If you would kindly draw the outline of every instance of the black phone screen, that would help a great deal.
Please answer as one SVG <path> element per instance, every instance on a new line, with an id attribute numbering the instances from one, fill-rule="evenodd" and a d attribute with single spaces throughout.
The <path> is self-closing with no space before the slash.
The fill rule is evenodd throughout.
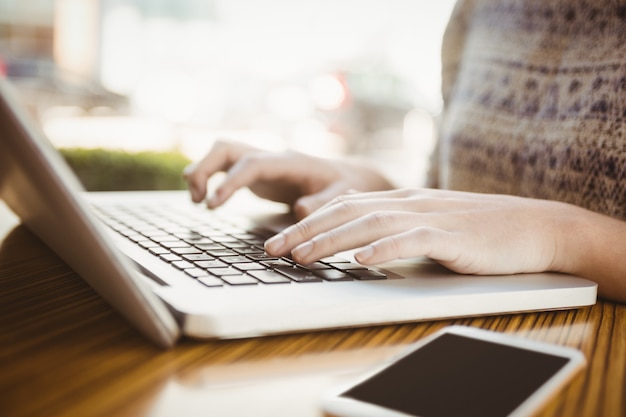
<path id="1" fill-rule="evenodd" d="M 344 396 L 421 417 L 443 417 L 464 416 L 501 417 L 510 414 L 529 396 L 568 362 L 567 358 L 453 334 L 444 334 L 394 363 L 379 373 L 341 394 Z"/>

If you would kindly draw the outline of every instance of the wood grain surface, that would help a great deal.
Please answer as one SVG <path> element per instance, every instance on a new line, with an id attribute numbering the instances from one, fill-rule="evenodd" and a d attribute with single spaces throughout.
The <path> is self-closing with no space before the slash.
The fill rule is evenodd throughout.
<path id="1" fill-rule="evenodd" d="M 540 412 L 540 416 L 626 417 L 626 305 L 600 300 L 595 306 L 575 310 L 499 316 L 317 332 L 241 340 L 199 341 L 184 339 L 172 350 L 159 350 L 142 337 L 88 287 L 76 274 L 14 218 L 3 214 L 0 220 L 0 416 L 299 416 L 322 416 L 319 406 L 320 397 L 336 385 L 351 379 L 428 334 L 450 324 L 461 324 L 516 334 L 580 349 L 588 359 L 588 366 Z"/>

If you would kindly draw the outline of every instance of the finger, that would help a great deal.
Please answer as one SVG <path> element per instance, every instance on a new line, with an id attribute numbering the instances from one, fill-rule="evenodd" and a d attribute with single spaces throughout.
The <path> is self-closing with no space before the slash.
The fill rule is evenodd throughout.
<path id="1" fill-rule="evenodd" d="M 411 192 L 415 192 L 415 190 L 409 190 L 399 189 L 368 192 L 357 192 L 352 189 L 345 188 L 345 193 L 344 191 L 333 197 L 341 197 L 340 199 L 332 198 L 319 207 L 320 208 L 325 209 L 333 206 L 337 204 L 341 204 L 346 202 L 353 201 L 377 199 L 396 199 L 405 198 L 411 196 Z"/>
<path id="2" fill-rule="evenodd" d="M 223 203 L 229 198 L 238 190 L 244 187 L 249 187 L 262 182 L 270 182 L 278 180 L 286 181 L 299 182 L 303 171 L 306 171 L 306 167 L 302 167 L 306 162 L 298 158 L 294 158 L 293 155 L 258 152 L 243 156 L 232 165 L 223 181 L 212 196 L 208 200 L 209 207 L 214 207 Z"/>
<path id="3" fill-rule="evenodd" d="M 353 191 L 343 182 L 336 182 L 317 193 L 301 197 L 294 204 L 294 213 L 298 219 L 303 219 L 310 215 L 321 207 L 325 205 L 330 201 L 339 196 Z"/>
<path id="4" fill-rule="evenodd" d="M 209 177 L 202 179 L 202 175 L 198 169 L 198 163 L 192 163 L 184 168 L 183 173 L 183 178 L 187 181 L 188 185 L 191 195 L 192 201 L 199 202 L 203 199 L 206 194 L 206 183 Z"/>
<path id="5" fill-rule="evenodd" d="M 341 199 L 333 200 L 324 205 L 323 208 L 328 208 L 338 204 L 343 204 L 365 200 L 377 199 L 389 201 L 389 208 L 395 210 L 410 210 L 416 212 L 426 213 L 431 212 L 449 212 L 461 210 L 466 210 L 478 206 L 482 207 L 476 198 L 469 198 L 467 193 L 451 192 L 445 190 L 419 189 L 398 189 L 392 190 L 359 193 L 342 196 Z"/>
<path id="6" fill-rule="evenodd" d="M 458 234 L 438 228 L 427 226 L 422 226 L 400 233 L 386 236 L 355 252 L 355 259 L 360 263 L 367 265 L 378 264 L 398 259 L 424 256 L 443 263 L 450 264 L 460 259 L 458 240 Z"/>
<path id="7" fill-rule="evenodd" d="M 282 256 L 288 254 L 297 246 L 312 239 L 319 234 L 327 231 L 354 220 L 371 212 L 386 210 L 390 208 L 392 202 L 396 203 L 400 200 L 361 200 L 353 201 L 345 198 L 347 196 L 341 196 L 333 200 L 339 203 L 330 205 L 321 208 L 297 223 L 287 228 L 277 235 L 265 242 L 265 250 L 270 254 L 278 256 Z"/>
<path id="8" fill-rule="evenodd" d="M 301 244 L 312 239 L 319 234 L 337 227 L 369 213 L 389 211 L 420 213 L 436 213 L 451 212 L 472 202 L 460 201 L 454 202 L 427 197 L 405 198 L 409 191 L 403 190 L 398 190 L 348 195 L 343 195 L 336 198 L 294 225 L 290 227 L 266 242 L 265 248 L 268 253 L 282 256 L 288 253 Z M 442 220 L 449 222 L 453 217 L 441 216 Z M 371 198 L 376 195 L 382 198 Z"/>
<path id="9" fill-rule="evenodd" d="M 192 164 L 185 168 L 183 175 L 189 186 L 192 196 L 193 201 L 200 202 L 206 196 L 208 179 L 217 172 L 228 170 L 232 164 L 240 158 L 244 154 L 255 149 L 247 145 L 235 142 L 217 141 L 209 153 L 200 161 Z"/>
<path id="10" fill-rule="evenodd" d="M 297 262 L 305 264 L 313 262 L 325 257 L 347 250 L 357 248 L 390 235 L 394 235 L 407 229 L 408 225 L 422 222 L 420 214 L 401 212 L 380 211 L 368 214 L 355 220 L 319 234 L 312 239 L 296 247 L 292 252 L 292 256 Z"/>

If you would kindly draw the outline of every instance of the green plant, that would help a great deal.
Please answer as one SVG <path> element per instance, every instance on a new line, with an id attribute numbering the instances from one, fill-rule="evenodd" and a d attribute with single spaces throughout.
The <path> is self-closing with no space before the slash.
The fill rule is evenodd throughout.
<path id="1" fill-rule="evenodd" d="M 68 148 L 59 150 L 87 191 L 116 191 L 139 190 L 168 190 L 183 189 L 187 187 L 181 175 L 183 169 L 190 161 L 183 155 L 177 152 L 143 152 L 133 153 L 115 150 L 97 149 Z"/>

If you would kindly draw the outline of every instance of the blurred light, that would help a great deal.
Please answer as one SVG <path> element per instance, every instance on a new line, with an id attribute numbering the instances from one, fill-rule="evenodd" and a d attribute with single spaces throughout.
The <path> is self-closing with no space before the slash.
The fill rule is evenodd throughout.
<path id="1" fill-rule="evenodd" d="M 427 150 L 432 147 L 435 136 L 435 126 L 433 116 L 426 110 L 420 108 L 416 108 L 411 110 L 405 115 L 403 123 L 403 141 L 405 147 L 413 147 L 419 143 L 418 147 Z"/>
<path id="2" fill-rule="evenodd" d="M 404 167 L 398 171 L 399 178 L 395 181 L 402 186 L 423 186 L 426 182 L 429 159 L 434 149 L 436 136 L 436 130 L 434 118 L 427 110 L 416 108 L 409 111 L 405 116 L 403 126 L 403 145 L 401 149 L 402 153 L 398 162 L 398 166 Z"/>
<path id="3" fill-rule="evenodd" d="M 101 80 L 104 86 L 114 92 L 121 94 L 128 94 L 132 92 L 137 83 L 146 72 L 146 58 L 142 42 L 145 37 L 142 32 L 142 17 L 137 7 L 127 4 L 116 4 L 106 9 L 102 19 L 101 60 Z"/>
<path id="4" fill-rule="evenodd" d="M 297 122 L 293 129 L 290 136 L 290 148 L 313 155 L 324 156 L 339 156 L 345 152 L 346 144 L 344 138 L 327 130 L 324 124 L 317 120 L 313 119 L 308 119 Z"/>
<path id="5" fill-rule="evenodd" d="M 312 106 L 308 95 L 304 88 L 293 85 L 280 86 L 271 90 L 267 98 L 267 104 L 271 112 L 283 119 L 288 120 L 294 120 L 301 119 L 310 114 L 312 110 Z"/>
<path id="6" fill-rule="evenodd" d="M 58 147 L 78 147 L 118 149 L 133 152 L 147 150 L 167 151 L 173 149 L 176 138 L 170 124 L 162 120 L 133 117 L 84 117 L 78 110 L 68 107 L 55 109 L 54 114 L 49 113 L 44 124 L 44 131 L 54 145 Z"/>
<path id="7" fill-rule="evenodd" d="M 54 19 L 55 34 L 54 39 L 54 50 L 55 60 L 60 67 L 73 73 L 90 78 L 95 77 L 97 71 L 99 35 L 99 6 L 96 0 L 57 0 Z"/>
<path id="8" fill-rule="evenodd" d="M 8 69 L 6 64 L 0 57 L 0 76 L 2 77 L 6 77 L 8 73 Z"/>
<path id="9" fill-rule="evenodd" d="M 171 122 L 180 123 L 189 121 L 194 115 L 196 111 L 198 99 L 196 94 L 197 88 L 197 82 L 185 74 L 173 74 L 156 74 L 147 77 L 139 83 L 138 87 L 134 95 L 135 104 L 139 112 L 150 115 L 157 115 Z"/>
<path id="10" fill-rule="evenodd" d="M 328 74 L 319 77 L 314 80 L 311 86 L 311 92 L 313 97 L 313 101 L 318 108 L 329 111 L 338 109 L 343 105 L 347 98 L 347 89 L 343 82 L 336 76 Z"/>

